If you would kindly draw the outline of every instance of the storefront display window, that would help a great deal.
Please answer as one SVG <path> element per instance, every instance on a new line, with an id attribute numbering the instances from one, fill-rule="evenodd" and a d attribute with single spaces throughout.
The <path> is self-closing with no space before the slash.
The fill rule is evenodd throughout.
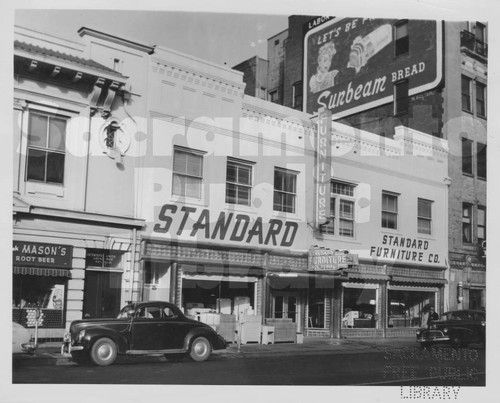
<path id="1" fill-rule="evenodd" d="M 41 313 L 38 319 L 38 326 L 48 328 L 64 327 L 63 315 L 65 307 L 65 294 L 68 280 L 64 277 L 48 276 L 22 275 L 14 275 L 13 300 L 13 321 L 21 324 L 27 327 L 35 327 L 35 308 L 41 308 Z"/>
<path id="2" fill-rule="evenodd" d="M 311 289 L 309 292 L 309 296 L 308 303 L 309 309 L 308 326 L 314 328 L 325 328 L 325 289 Z"/>
<path id="3" fill-rule="evenodd" d="M 428 311 L 430 307 L 436 308 L 435 292 L 428 291 L 388 290 L 388 327 L 392 328 L 411 327 L 421 327 L 425 321 L 425 315 Z"/>
<path id="4" fill-rule="evenodd" d="M 201 312 L 213 312 L 229 314 L 236 314 L 235 310 L 241 309 L 248 310 L 255 309 L 254 293 L 255 285 L 253 282 L 246 282 L 215 280 L 208 280 L 184 279 L 182 286 L 182 299 L 185 312 L 189 314 L 191 309 L 195 308 Z"/>
<path id="5" fill-rule="evenodd" d="M 374 328 L 376 324 L 376 308 L 377 290 L 373 288 L 344 288 L 343 293 L 343 327 L 348 328 Z"/>

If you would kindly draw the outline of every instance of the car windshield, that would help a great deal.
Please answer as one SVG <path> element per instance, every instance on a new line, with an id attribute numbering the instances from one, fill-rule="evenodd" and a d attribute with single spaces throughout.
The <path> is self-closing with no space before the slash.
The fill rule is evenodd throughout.
<path id="1" fill-rule="evenodd" d="M 117 317 L 119 319 L 123 319 L 130 318 L 134 316 L 135 311 L 133 306 L 126 306 L 120 311 Z"/>

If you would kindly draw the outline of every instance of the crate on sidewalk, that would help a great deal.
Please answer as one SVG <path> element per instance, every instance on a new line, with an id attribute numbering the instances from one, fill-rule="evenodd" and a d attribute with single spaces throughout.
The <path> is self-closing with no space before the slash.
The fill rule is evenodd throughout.
<path id="1" fill-rule="evenodd" d="M 274 335 L 274 342 L 297 342 L 297 325 L 289 318 L 268 318 L 265 325 L 274 326 L 275 330 Z"/>
<path id="2" fill-rule="evenodd" d="M 220 314 L 220 318 L 219 323 L 216 330 L 227 342 L 234 343 L 236 340 L 236 326 L 237 324 L 235 315 L 225 314 Z"/>

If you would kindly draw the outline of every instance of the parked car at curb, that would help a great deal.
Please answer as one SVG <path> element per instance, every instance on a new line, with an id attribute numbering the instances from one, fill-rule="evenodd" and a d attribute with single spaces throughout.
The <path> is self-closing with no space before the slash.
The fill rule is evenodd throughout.
<path id="1" fill-rule="evenodd" d="M 424 328 L 418 329 L 416 333 L 417 341 L 423 347 L 428 347 L 434 344 L 443 343 L 449 344 L 455 348 L 465 347 L 471 343 L 485 343 L 486 335 L 486 312 L 479 310 L 458 310 L 444 313 L 440 319 L 436 321 L 432 321 L 429 328 Z"/>
<path id="2" fill-rule="evenodd" d="M 33 343 L 32 338 L 28 330 L 20 324 L 16 322 L 12 322 L 12 354 L 25 353 L 33 353 L 35 348 Z"/>
<path id="3" fill-rule="evenodd" d="M 60 352 L 65 355 L 70 354 L 73 360 L 78 363 L 84 363 L 88 362 L 101 366 L 111 365 L 120 353 L 128 356 L 161 355 L 173 360 L 179 360 L 189 356 L 192 360 L 200 362 L 206 360 L 213 350 L 226 349 L 226 341 L 208 325 L 188 318 L 173 304 L 160 301 L 150 301 L 128 304 L 120 312 L 116 318 L 77 320 L 72 322 Z"/>

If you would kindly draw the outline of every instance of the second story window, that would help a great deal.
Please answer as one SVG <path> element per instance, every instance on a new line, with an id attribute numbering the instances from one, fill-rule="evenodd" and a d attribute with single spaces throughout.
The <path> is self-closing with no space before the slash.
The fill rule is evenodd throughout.
<path id="1" fill-rule="evenodd" d="M 335 235 L 350 237 L 354 237 L 355 232 L 354 223 L 354 192 L 355 186 L 351 184 L 336 181 L 332 181 L 330 187 L 331 198 L 330 201 L 330 214 L 328 224 L 320 226 L 320 232 Z"/>
<path id="2" fill-rule="evenodd" d="M 431 234 L 432 220 L 432 201 L 427 200 L 418 198 L 418 209 L 417 213 L 418 217 L 418 233 L 425 234 Z"/>
<path id="3" fill-rule="evenodd" d="M 409 52 L 409 46 L 408 25 L 408 21 L 406 20 L 398 23 L 394 26 L 395 44 L 395 56 L 403 55 Z"/>
<path id="4" fill-rule="evenodd" d="M 228 159 L 226 171 L 226 203 L 250 206 L 251 202 L 252 178 L 252 165 L 249 163 Z"/>
<path id="5" fill-rule="evenodd" d="M 393 193 L 383 192 L 382 195 L 382 228 L 394 229 L 398 229 L 398 195 Z"/>
<path id="6" fill-rule="evenodd" d="M 180 196 L 201 199 L 202 191 L 203 167 L 203 152 L 179 148 L 174 148 L 173 171 L 173 175 L 172 194 Z"/>
<path id="7" fill-rule="evenodd" d="M 463 203 L 462 226 L 462 242 L 465 243 L 472 243 L 472 204 L 467 203 Z"/>
<path id="8" fill-rule="evenodd" d="M 32 112 L 29 116 L 27 162 L 27 180 L 56 184 L 63 184 L 64 178 L 65 152 L 67 118 L 36 112 Z"/>
<path id="9" fill-rule="evenodd" d="M 461 76 L 461 83 L 462 105 L 462 110 L 469 112 L 472 112 L 471 91 L 471 79 L 465 76 Z"/>
<path id="10" fill-rule="evenodd" d="M 468 175 L 473 175 L 473 161 L 472 145 L 473 145 L 472 141 L 464 138 L 462 138 L 462 173 Z"/>
<path id="11" fill-rule="evenodd" d="M 297 177 L 297 173 L 292 171 L 287 170 L 280 168 L 275 168 L 274 175 L 274 186 L 273 209 L 277 211 L 289 213 L 296 213 L 296 205 L 297 191 L 296 187 Z"/>

